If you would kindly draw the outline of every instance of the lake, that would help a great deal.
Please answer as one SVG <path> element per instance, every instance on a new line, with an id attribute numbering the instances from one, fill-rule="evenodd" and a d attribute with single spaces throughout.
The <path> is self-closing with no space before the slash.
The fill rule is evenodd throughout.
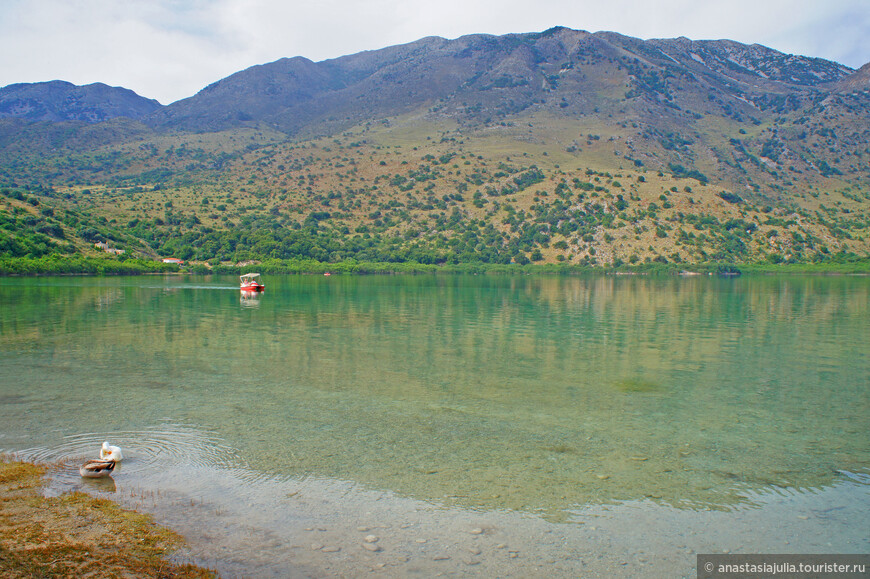
<path id="1" fill-rule="evenodd" d="M 0 450 L 31 460 L 58 462 L 63 466 L 51 475 L 49 493 L 81 489 L 143 511 L 186 535 L 190 544 L 178 557 L 216 568 L 226 577 L 373 575 L 402 577 L 435 575 L 526 577 L 695 576 L 695 553 L 870 553 L 870 279 L 863 277 L 694 277 L 420 276 L 263 276 L 267 291 L 254 299 L 241 298 L 236 276 L 0 278 Z M 96 456 L 103 439 L 124 448 L 125 458 L 111 481 L 82 481 L 76 469 L 84 459 Z"/>

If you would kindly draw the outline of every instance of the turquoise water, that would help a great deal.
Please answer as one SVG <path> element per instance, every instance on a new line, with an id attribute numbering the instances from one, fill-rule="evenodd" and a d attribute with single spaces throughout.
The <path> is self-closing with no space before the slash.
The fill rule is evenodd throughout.
<path id="1" fill-rule="evenodd" d="M 196 469 L 236 473 L 249 483 L 316 481 L 472 513 L 531 513 L 549 525 L 569 525 L 582 510 L 641 502 L 678 513 L 741 512 L 761 505 L 769 494 L 809 495 L 851 484 L 866 509 L 870 458 L 870 279 L 821 277 L 708 278 L 445 276 L 263 276 L 267 291 L 257 299 L 241 299 L 235 277 L 180 277 L 0 279 L 0 448 L 32 458 L 75 462 L 105 437 L 131 450 L 131 460 L 115 478 L 119 485 L 169 459 Z M 867 519 L 844 521 L 862 538 Z"/>

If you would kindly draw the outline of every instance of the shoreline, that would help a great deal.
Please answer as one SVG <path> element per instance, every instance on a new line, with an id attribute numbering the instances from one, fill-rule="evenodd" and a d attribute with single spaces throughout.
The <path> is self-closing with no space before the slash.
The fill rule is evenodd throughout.
<path id="1" fill-rule="evenodd" d="M 21 461 L 5 455 L 0 457 L 0 572 L 4 577 L 81 576 L 95 573 L 101 576 L 119 576 L 193 578 L 202 579 L 218 577 L 215 572 L 192 564 L 173 562 L 169 557 L 185 544 L 181 535 L 155 523 L 151 516 L 123 508 L 114 501 L 98 498 L 80 491 L 67 492 L 55 497 L 45 497 L 46 477 L 52 467 Z"/>
<path id="2" fill-rule="evenodd" d="M 596 577 L 681 576 L 693 573 L 696 554 L 731 552 L 844 552 L 866 548 L 866 537 L 855 543 L 854 524 L 870 508 L 865 485 L 848 477 L 810 493 L 789 489 L 773 489 L 747 495 L 748 504 L 735 509 L 673 507 L 651 499 L 568 505 L 565 521 L 551 521 L 535 511 L 469 509 L 444 501 L 424 501 L 348 481 L 311 477 L 299 478 L 259 475 L 243 469 L 191 465 L 185 476 L 169 478 L 139 469 L 135 481 L 119 476 L 117 491 L 102 491 L 94 485 L 85 485 L 87 495 L 110 496 L 108 501 L 146 517 L 186 537 L 183 559 L 203 565 L 226 577 L 350 577 L 365 574 L 385 578 L 435 575 L 522 577 Z M 61 499 L 80 486 L 72 467 L 49 472 L 48 491 Z M 162 577 L 210 577 L 215 575 L 171 575 L 163 571 Z"/>
<path id="3" fill-rule="evenodd" d="M 870 276 L 870 258 L 847 262 L 775 264 L 757 263 L 681 263 L 608 266 L 590 266 L 555 264 L 488 264 L 482 263 L 426 264 L 411 262 L 368 262 L 346 261 L 332 263 L 303 259 L 276 260 L 268 259 L 243 265 L 192 263 L 182 266 L 138 259 L 90 258 L 71 258 L 60 256 L 50 256 L 45 258 L 0 258 L 0 277 L 77 276 L 123 276 L 189 274 L 202 275 L 238 275 L 254 269 L 268 275 L 321 274 L 328 273 L 336 275 L 449 274 L 479 274 L 564 275 L 571 276 L 594 275 L 644 275 L 669 277 L 707 275 L 734 277 L 745 275 L 781 275 Z"/>

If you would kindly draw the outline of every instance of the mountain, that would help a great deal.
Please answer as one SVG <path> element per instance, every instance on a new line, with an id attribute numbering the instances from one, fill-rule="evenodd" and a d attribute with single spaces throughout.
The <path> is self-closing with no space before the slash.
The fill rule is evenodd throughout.
<path id="1" fill-rule="evenodd" d="M 394 116 L 428 104 L 438 104 L 439 111 L 463 121 L 508 116 L 533 107 L 559 112 L 564 116 L 590 114 L 604 106 L 618 105 L 695 106 L 713 101 L 719 114 L 750 114 L 753 108 L 769 106 L 783 99 L 809 99 L 827 84 L 845 80 L 853 71 L 847 67 L 820 59 L 789 55 L 758 45 L 749 46 L 730 41 L 640 40 L 608 32 L 592 33 L 556 27 L 542 33 L 499 36 L 473 35 L 451 40 L 432 37 L 408 44 L 315 63 L 300 57 L 253 67 L 208 86 L 195 96 L 166 106 L 148 121 L 155 126 L 210 131 L 265 123 L 291 134 L 302 131 L 317 134 L 382 117 Z"/>
<path id="2" fill-rule="evenodd" d="M 0 118 L 21 118 L 31 121 L 48 121 L 52 122 L 69 121 L 100 122 L 119 117 L 134 119 L 141 119 L 162 107 L 157 101 L 144 98 L 125 88 L 111 87 L 99 82 L 79 87 L 68 82 L 56 81 L 27 84 L 13 84 L 0 89 Z"/>
<path id="3" fill-rule="evenodd" d="M 856 71 L 839 64 L 726 40 L 693 41 L 686 38 L 642 40 L 613 33 L 554 28 L 540 33 L 466 36 L 451 41 L 438 37 L 318 62 L 297 56 L 255 66 L 216 82 L 189 98 L 165 106 L 105 87 L 102 101 L 94 88 L 55 83 L 6 87 L 0 94 L 18 115 L 0 122 L 0 206 L 0 255 L 86 251 L 93 240 L 106 240 L 131 253 L 169 255 L 211 262 L 294 257 L 335 260 L 503 263 L 537 261 L 579 264 L 824 261 L 870 255 L 870 64 Z M 109 118 L 120 111 L 121 95 L 143 105 L 141 112 Z M 87 89 L 93 100 L 77 108 L 62 96 Z"/>

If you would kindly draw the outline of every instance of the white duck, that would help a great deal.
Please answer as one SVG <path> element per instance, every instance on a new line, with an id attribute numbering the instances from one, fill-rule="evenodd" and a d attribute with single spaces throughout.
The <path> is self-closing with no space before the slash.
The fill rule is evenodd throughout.
<path id="1" fill-rule="evenodd" d="M 120 448 L 116 446 L 109 445 L 109 442 L 103 442 L 102 447 L 100 453 L 100 458 L 105 461 L 110 460 L 118 462 L 122 460 L 123 456 Z"/>
<path id="2" fill-rule="evenodd" d="M 92 459 L 83 464 L 80 468 L 80 476 L 87 478 L 98 478 L 110 476 L 116 465 L 116 460 L 108 460 Z"/>

